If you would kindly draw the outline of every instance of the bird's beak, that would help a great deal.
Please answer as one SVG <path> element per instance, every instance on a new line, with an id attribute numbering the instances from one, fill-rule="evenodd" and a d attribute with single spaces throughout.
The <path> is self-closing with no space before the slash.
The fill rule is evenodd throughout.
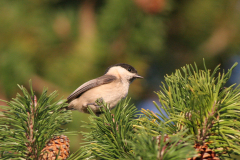
<path id="1" fill-rule="evenodd" d="M 141 76 L 137 74 L 136 73 L 135 78 L 139 78 L 143 79 L 144 77 Z"/>

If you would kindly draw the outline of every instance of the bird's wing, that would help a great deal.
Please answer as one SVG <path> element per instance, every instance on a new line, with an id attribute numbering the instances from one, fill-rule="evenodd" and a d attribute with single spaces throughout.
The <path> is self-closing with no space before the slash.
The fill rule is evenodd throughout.
<path id="1" fill-rule="evenodd" d="M 110 83 L 116 79 L 116 77 L 111 75 L 104 75 L 102 76 L 97 78 L 89 81 L 83 84 L 79 87 L 67 98 L 67 102 L 69 103 L 73 100 L 81 96 L 84 92 L 88 91 L 88 90 L 101 85 L 105 84 Z"/>

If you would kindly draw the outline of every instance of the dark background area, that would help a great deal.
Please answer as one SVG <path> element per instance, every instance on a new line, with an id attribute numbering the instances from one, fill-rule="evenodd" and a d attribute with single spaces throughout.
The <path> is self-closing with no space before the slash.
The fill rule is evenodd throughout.
<path id="1" fill-rule="evenodd" d="M 45 86 L 49 88 L 49 93 L 55 90 L 59 91 L 59 97 L 67 98 L 69 94 L 84 82 L 102 75 L 107 67 L 116 63 L 128 63 L 135 67 L 145 79 L 134 81 L 129 90 L 129 95 L 138 108 L 145 107 L 153 107 L 151 100 L 158 100 L 154 92 L 159 90 L 159 86 L 164 79 L 164 75 L 173 73 L 177 69 L 187 64 L 196 62 L 199 68 L 203 68 L 203 58 L 205 59 L 207 67 L 212 69 L 219 63 L 224 70 L 230 68 L 234 62 L 240 61 L 240 0 L 220 0 L 214 1 L 202 0 L 80 0 L 0 0 L 0 99 L 9 100 L 14 97 L 18 91 L 17 84 L 27 86 L 31 78 L 36 94 L 40 94 Z M 80 127 L 83 121 L 87 121 L 89 115 L 75 111 L 73 115 L 73 122 L 66 126 L 70 131 L 81 131 L 85 129 Z M 72 152 L 78 149 L 82 139 L 81 135 L 70 136 Z M 240 82 L 240 64 L 234 71 L 228 85 Z"/>

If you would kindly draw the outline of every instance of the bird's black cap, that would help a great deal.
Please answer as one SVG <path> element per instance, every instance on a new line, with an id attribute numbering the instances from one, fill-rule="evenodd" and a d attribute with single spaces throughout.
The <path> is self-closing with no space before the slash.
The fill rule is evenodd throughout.
<path id="1" fill-rule="evenodd" d="M 118 63 L 120 64 L 116 64 L 109 67 L 108 66 L 107 70 L 104 72 L 107 73 L 109 69 L 115 66 L 120 66 L 124 68 L 128 71 L 132 73 L 137 73 L 137 70 L 135 68 L 128 64 L 122 63 Z"/>

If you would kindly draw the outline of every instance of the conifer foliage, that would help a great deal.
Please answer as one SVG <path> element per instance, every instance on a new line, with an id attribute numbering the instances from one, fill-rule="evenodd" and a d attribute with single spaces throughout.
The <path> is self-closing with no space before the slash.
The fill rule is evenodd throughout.
<path id="1" fill-rule="evenodd" d="M 219 65 L 212 72 L 208 70 L 204 62 L 204 70 L 198 69 L 196 65 L 187 65 L 174 73 L 170 75 L 165 75 L 165 81 L 156 93 L 159 99 L 160 105 L 154 103 L 159 112 L 158 114 L 148 110 L 141 109 L 142 114 L 137 114 L 137 108 L 133 105 L 129 105 L 130 99 L 127 98 L 121 101 L 112 112 L 107 103 L 100 101 L 96 101 L 101 108 L 102 114 L 99 118 L 89 109 L 91 116 L 89 116 L 90 122 L 86 123 L 84 127 L 88 128 L 92 131 L 82 133 L 86 141 L 80 149 L 71 155 L 67 160 L 86 159 L 111 160 L 115 159 L 126 160 L 182 160 L 191 159 L 198 160 L 209 159 L 213 160 L 226 159 L 232 159 L 240 155 L 240 142 L 239 137 L 240 121 L 239 117 L 240 109 L 240 86 L 226 86 L 226 83 L 231 76 L 232 71 L 236 64 L 226 72 L 219 72 Z M 1 158 L 6 159 L 12 158 L 35 159 L 41 159 L 43 149 L 46 145 L 45 151 L 50 151 L 51 145 L 56 143 L 53 136 L 63 131 L 60 126 L 71 121 L 70 112 L 63 109 L 67 104 L 58 101 L 51 103 L 56 96 L 55 92 L 47 96 L 45 88 L 38 101 L 31 88 L 30 94 L 24 87 L 19 86 L 24 95 L 17 94 L 17 97 L 10 101 L 1 116 L 0 125 L 0 146 Z M 56 159 L 59 155 L 53 155 L 54 152 L 48 152 L 46 159 L 51 158 L 51 154 Z M 65 159 L 69 155 L 63 155 Z"/>
<path id="2" fill-rule="evenodd" d="M 194 140 L 195 145 L 204 146 L 204 149 L 212 149 L 220 159 L 226 159 L 231 158 L 232 155 L 240 155 L 239 138 L 239 131 L 240 123 L 239 119 L 240 105 L 240 86 L 234 87 L 234 85 L 227 87 L 225 85 L 227 81 L 230 77 L 233 69 L 237 64 L 237 63 L 226 73 L 217 73 L 220 68 L 217 66 L 212 72 L 206 68 L 203 70 L 199 70 L 197 66 L 187 65 L 180 70 L 176 70 L 174 74 L 165 76 L 165 82 L 157 93 L 161 106 L 159 106 L 155 103 L 156 106 L 160 112 L 155 114 L 148 110 L 142 110 L 148 119 L 144 118 L 140 121 L 145 121 L 150 119 L 151 124 L 153 128 L 151 132 L 153 132 L 159 128 L 159 123 L 164 124 L 160 128 L 167 130 L 167 134 L 175 134 L 187 128 L 188 130 L 187 134 L 193 136 L 192 140 Z M 167 115 L 163 113 L 167 113 Z"/>
<path id="3" fill-rule="evenodd" d="M 239 128 L 240 126 L 238 114 L 240 111 L 240 88 L 233 85 L 227 88 L 226 83 L 230 77 L 233 69 L 238 64 L 234 64 L 227 72 L 219 72 L 220 69 L 218 65 L 213 71 L 208 70 L 204 64 L 205 68 L 202 70 L 197 68 L 197 65 L 187 65 L 171 75 L 165 75 L 165 81 L 157 93 L 161 105 L 159 106 L 155 103 L 160 113 L 153 113 L 152 111 L 142 109 L 143 114 L 134 119 L 135 107 L 127 105 L 129 101 L 125 100 L 117 106 L 113 116 L 110 112 L 106 104 L 104 104 L 103 111 L 104 113 L 102 117 L 98 117 L 93 114 L 87 127 L 91 128 L 91 133 L 85 133 L 87 143 L 76 152 L 70 159 L 98 159 L 147 160 L 151 159 L 164 160 L 184 160 L 189 159 L 202 160 L 207 158 L 212 160 L 227 159 L 232 159 L 240 154 L 239 135 Z"/>
<path id="4" fill-rule="evenodd" d="M 84 148 L 84 151 L 86 155 L 90 153 L 93 158 L 99 157 L 103 159 L 114 159 L 123 158 L 132 159 L 133 155 L 131 151 L 131 146 L 128 142 L 133 139 L 134 133 L 134 128 L 133 126 L 136 122 L 135 117 L 136 119 L 136 110 L 137 110 L 135 106 L 129 104 L 130 99 L 125 99 L 118 104 L 113 115 L 111 112 L 107 104 L 103 102 L 100 102 L 99 105 L 103 105 L 102 109 L 103 115 L 100 117 L 95 116 L 95 114 L 90 110 L 91 115 L 90 119 L 90 123 L 84 126 L 91 129 L 91 132 L 87 133 L 83 133 L 87 142 L 82 149 Z"/>
<path id="5" fill-rule="evenodd" d="M 195 151 L 193 147 L 193 142 L 190 138 L 185 132 L 179 132 L 178 134 L 172 135 L 167 138 L 168 139 L 164 138 L 164 131 L 159 130 L 154 133 L 150 134 L 150 128 L 142 126 L 139 126 L 140 123 L 136 116 L 137 110 L 134 105 L 129 105 L 129 99 L 125 99 L 118 104 L 113 115 L 110 110 L 107 104 L 103 103 L 101 105 L 105 106 L 102 108 L 103 114 L 101 117 L 96 117 L 94 113 L 90 111 L 92 115 L 90 118 L 90 123 L 85 126 L 93 130 L 89 133 L 84 133 L 85 139 L 87 141 L 83 147 L 82 147 L 75 153 L 69 158 L 70 160 L 79 159 L 94 159 L 99 158 L 103 160 L 111 160 L 115 159 L 128 160 L 135 160 L 164 159 L 187 159 L 187 158 L 195 155 Z M 147 120 L 145 124 L 149 123 Z"/>
<path id="6" fill-rule="evenodd" d="M 42 94 L 38 100 L 36 96 L 33 91 L 30 82 L 30 93 L 23 86 L 19 86 L 23 94 L 17 94 L 16 98 L 13 98 L 12 101 L 6 103 L 9 106 L 1 107 L 5 110 L 2 114 L 0 118 L 0 154 L 1 159 L 19 158 L 28 159 L 39 159 L 42 150 L 45 146 L 48 141 L 53 135 L 58 134 L 64 130 L 60 126 L 67 123 L 71 121 L 71 112 L 62 109 L 68 104 L 59 101 L 53 102 L 57 95 L 55 91 L 49 95 L 47 95 L 47 89 L 45 88 L 42 93 Z"/>

